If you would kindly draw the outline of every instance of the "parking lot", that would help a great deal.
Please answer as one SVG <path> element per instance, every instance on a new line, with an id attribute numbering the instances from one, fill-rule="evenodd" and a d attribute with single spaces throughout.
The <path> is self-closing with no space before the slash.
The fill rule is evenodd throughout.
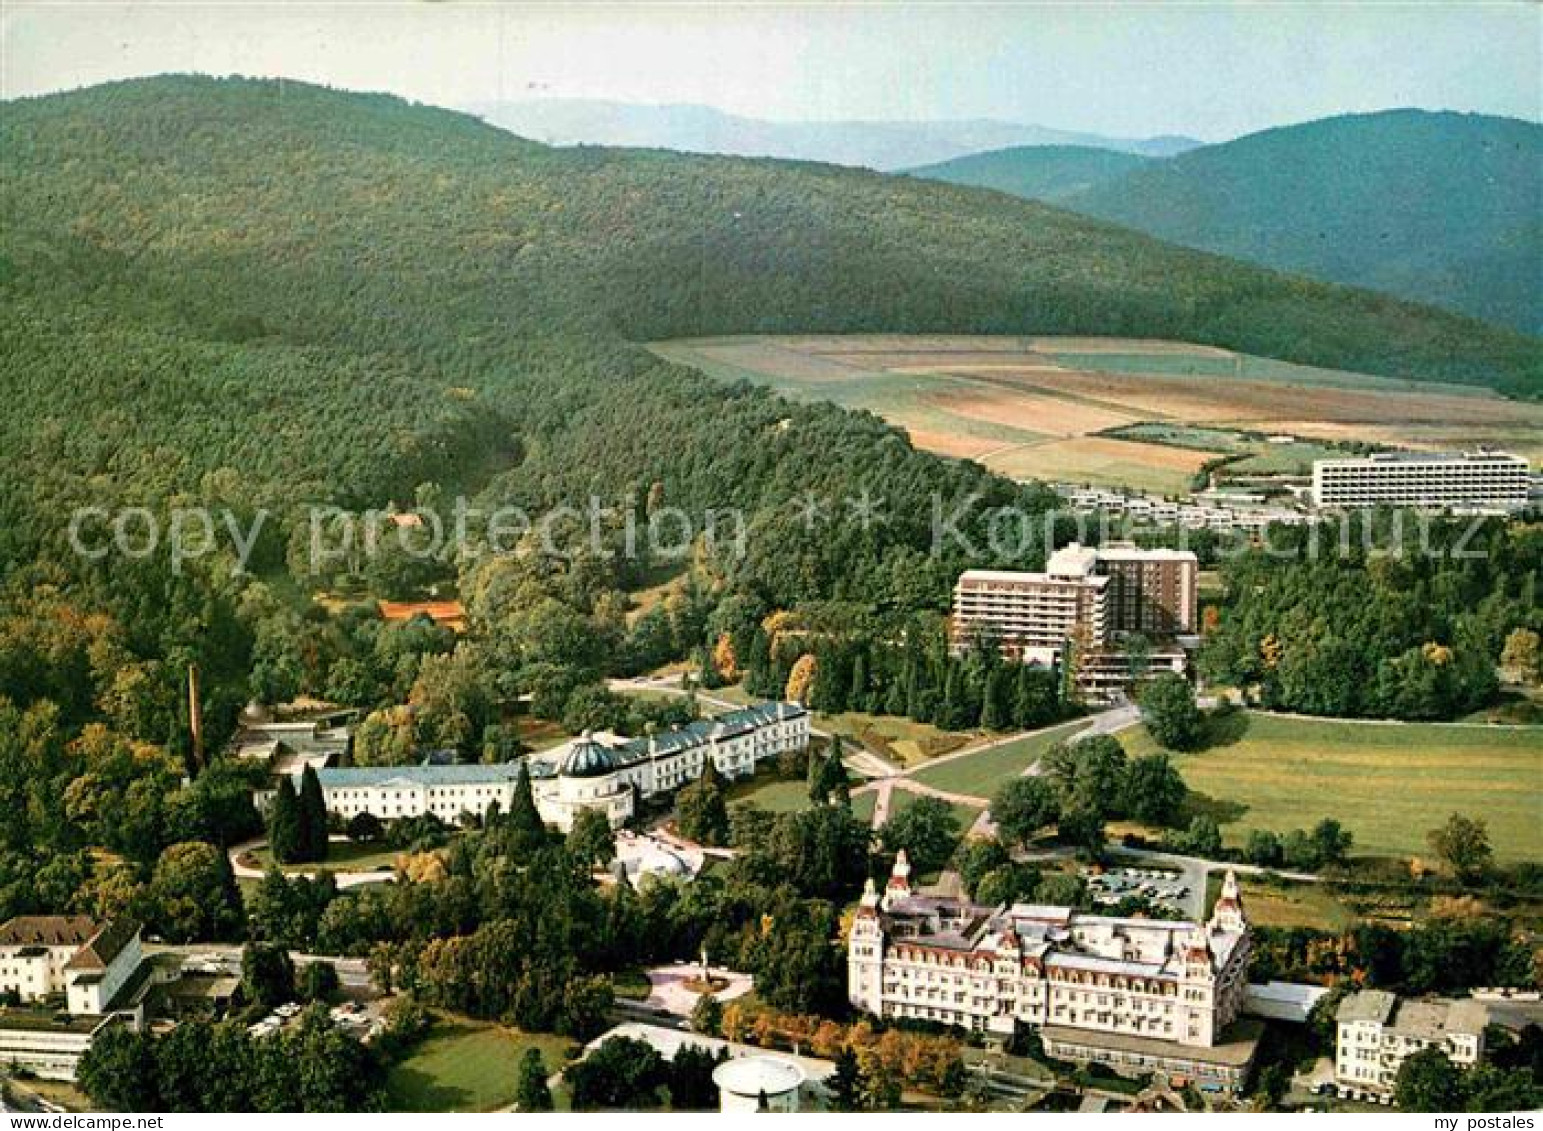
<path id="1" fill-rule="evenodd" d="M 1112 907 L 1127 899 L 1140 898 L 1175 914 L 1185 914 L 1190 901 L 1191 887 L 1181 872 L 1157 868 L 1119 867 L 1099 873 L 1085 872 L 1084 877 L 1087 881 L 1092 901 L 1098 907 Z"/>

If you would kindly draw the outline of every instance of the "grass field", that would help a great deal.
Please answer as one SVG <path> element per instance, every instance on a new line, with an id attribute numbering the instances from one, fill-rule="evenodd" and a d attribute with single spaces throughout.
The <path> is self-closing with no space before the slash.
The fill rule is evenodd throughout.
<path id="1" fill-rule="evenodd" d="M 521 714 L 515 720 L 516 734 L 520 742 L 529 750 L 538 752 L 549 749 L 566 741 L 572 736 L 558 723 L 548 720 L 537 719 L 527 714 Z"/>
<path id="2" fill-rule="evenodd" d="M 1335 446 L 1325 441 L 1296 441 L 1288 443 L 1274 443 L 1260 433 L 1245 433 L 1237 430 L 1160 422 L 1143 422 L 1119 428 L 1112 436 L 1118 440 L 1160 444 L 1207 454 L 1206 459 L 1224 455 L 1235 457 L 1225 470 L 1229 477 L 1271 475 L 1308 476 L 1315 460 L 1341 458 L 1354 454 L 1354 450 Z"/>
<path id="3" fill-rule="evenodd" d="M 989 798 L 1003 781 L 1020 774 L 1053 744 L 1072 735 L 1087 725 L 1079 720 L 986 750 L 923 768 L 910 776 L 921 783 L 954 793 Z"/>
<path id="4" fill-rule="evenodd" d="M 751 781 L 733 784 L 729 788 L 726 800 L 731 805 L 738 803 L 752 803 L 772 813 L 788 813 L 810 808 L 807 783 L 802 779 L 780 780 L 763 773 Z M 875 803 L 874 794 L 868 793 L 852 797 L 851 807 L 854 817 L 865 822 L 871 820 Z M 854 788 L 861 783 L 853 781 Z"/>
<path id="5" fill-rule="evenodd" d="M 801 779 L 780 780 L 761 773 L 749 781 L 735 783 L 729 787 L 726 799 L 729 804 L 750 802 L 772 813 L 785 813 L 807 808 L 810 804 L 807 783 Z"/>
<path id="6" fill-rule="evenodd" d="M 286 866 L 283 870 L 287 872 L 310 872 L 320 870 L 339 872 L 368 871 L 391 866 L 403 850 L 379 844 L 361 844 L 348 841 L 334 841 L 329 844 L 328 858 L 318 865 L 309 863 Z M 266 871 L 272 863 L 271 851 L 266 844 L 249 853 L 253 860 L 253 866 Z"/>
<path id="7" fill-rule="evenodd" d="M 1359 918 L 1352 909 L 1345 906 L 1323 884 L 1293 883 L 1267 884 L 1247 875 L 1239 878 L 1240 893 L 1250 922 L 1258 926 L 1281 927 L 1299 926 L 1334 932 L 1345 930 L 1355 925 Z M 1207 915 L 1218 896 L 1223 879 L 1222 873 L 1212 872 L 1207 881 Z"/>
<path id="8" fill-rule="evenodd" d="M 951 803 L 950 808 L 959 822 L 961 835 L 967 833 L 981 812 L 982 807 L 960 803 Z M 904 811 L 923 796 L 897 788 L 892 791 L 888 813 L 891 817 Z"/>
<path id="9" fill-rule="evenodd" d="M 660 355 L 723 380 L 763 384 L 793 398 L 825 400 L 874 413 L 907 430 L 915 446 L 950 456 L 972 458 L 1009 477 L 1075 481 L 1171 493 L 1184 490 L 1200 465 L 1215 454 L 1216 438 L 1232 429 L 1295 435 L 1305 442 L 1274 447 L 1248 445 L 1253 455 L 1228 469 L 1232 475 L 1295 473 L 1321 449 L 1309 440 L 1356 441 L 1410 447 L 1502 446 L 1533 457 L 1543 455 L 1543 406 L 1508 401 L 1479 388 L 1414 382 L 1304 366 L 1183 343 L 1094 338 L 899 336 L 745 337 L 667 341 L 651 347 Z M 1208 443 L 1152 442 L 1126 430 L 1144 425 L 1209 432 Z"/>
<path id="10" fill-rule="evenodd" d="M 836 715 L 817 714 L 814 719 L 815 727 L 860 742 L 907 768 L 913 767 L 962 747 L 979 736 L 975 734 L 942 730 L 929 724 L 916 722 L 904 717 L 877 716 L 859 712 L 848 712 Z"/>
<path id="11" fill-rule="evenodd" d="M 448 1017 L 438 1021 L 429 1036 L 388 1072 L 386 1106 L 391 1111 L 418 1112 L 452 1111 L 489 1112 L 508 1106 L 514 1099 L 520 1059 L 528 1048 L 538 1047 L 549 1071 L 556 1072 L 563 1066 L 565 1053 L 574 1043 L 567 1038 L 550 1035 L 532 1035 L 501 1025 Z"/>
<path id="12" fill-rule="evenodd" d="M 1215 814 L 1229 843 L 1240 844 L 1250 829 L 1263 828 L 1282 833 L 1332 815 L 1355 835 L 1354 855 L 1428 856 L 1426 833 L 1454 811 L 1485 819 L 1499 861 L 1543 860 L 1543 728 L 1493 728 L 1427 724 L 1392 724 L 1307 720 L 1251 713 L 1239 740 L 1198 753 L 1178 756 L 1175 761 L 1189 786 Z M 1135 729 L 1120 736 L 1130 754 L 1148 753 L 1156 748 L 1144 731 Z"/>

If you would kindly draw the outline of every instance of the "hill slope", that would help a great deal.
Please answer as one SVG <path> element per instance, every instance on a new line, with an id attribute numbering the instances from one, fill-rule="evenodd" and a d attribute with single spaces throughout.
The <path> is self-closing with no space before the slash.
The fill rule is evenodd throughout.
<path id="1" fill-rule="evenodd" d="M 1066 205 L 1173 241 L 1336 282 L 1365 286 L 1535 332 L 1543 331 L 1543 125 L 1493 117 L 1404 110 L 1323 120 L 1259 133 L 1155 163 L 1066 199 Z"/>
<path id="2" fill-rule="evenodd" d="M 1080 146 L 1024 146 L 967 155 L 956 159 L 909 170 L 916 177 L 967 186 L 986 188 L 1033 200 L 1057 204 L 1149 164 L 1149 158 L 1131 153 Z"/>
<path id="3" fill-rule="evenodd" d="M 1323 365 L 1540 392 L 1537 342 L 1455 317 L 1186 251 L 1048 207 L 943 185 L 822 166 L 620 151 L 547 149 L 455 113 L 290 83 L 164 77 L 7 104 L 1 113 L 0 296 L 10 313 L 0 330 L 6 393 L 27 411 L 0 414 L 0 559 L 23 560 L 57 538 L 70 502 L 233 497 L 287 513 L 302 502 L 382 503 L 426 480 L 532 506 L 661 484 L 679 506 L 741 506 L 760 516 L 806 489 L 807 468 L 821 466 L 827 480 L 878 483 L 906 517 L 856 542 L 789 534 L 765 568 L 791 571 L 767 587 L 794 586 L 832 596 L 837 558 L 881 560 L 894 546 L 927 547 L 931 495 L 1011 491 L 976 468 L 917 454 L 875 419 L 722 387 L 629 345 L 627 341 L 740 332 L 933 331 L 1091 333 L 1187 339 Z"/>
<path id="4" fill-rule="evenodd" d="M 988 120 L 924 122 L 886 121 L 768 121 L 729 114 L 711 107 L 692 105 L 648 105 L 577 99 L 547 99 L 473 104 L 468 110 L 519 135 L 555 145 L 594 145 L 661 148 L 685 152 L 813 161 L 884 170 L 897 170 L 977 152 L 1013 146 L 1074 145 L 1161 156 L 1176 154 L 1202 143 L 1183 137 L 1128 139 L 1058 130 L 1036 125 Z"/>

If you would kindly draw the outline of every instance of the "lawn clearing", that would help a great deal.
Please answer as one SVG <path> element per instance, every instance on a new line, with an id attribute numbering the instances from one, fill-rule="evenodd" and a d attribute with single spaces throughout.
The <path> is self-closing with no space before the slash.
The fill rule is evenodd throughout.
<path id="1" fill-rule="evenodd" d="M 769 773 L 763 772 L 750 781 L 733 783 L 727 789 L 726 800 L 729 805 L 749 803 L 775 815 L 801 811 L 812 807 L 805 779 L 777 779 Z M 871 822 L 876 800 L 872 791 L 851 797 L 851 810 L 854 818 L 864 823 Z M 852 788 L 857 788 L 860 783 L 854 780 Z"/>
<path id="2" fill-rule="evenodd" d="M 1340 932 L 1354 926 L 1360 920 L 1355 912 L 1340 902 L 1325 885 L 1284 882 L 1274 885 L 1246 875 L 1238 877 L 1240 891 L 1250 924 L 1271 927 L 1307 927 L 1330 932 Z M 1206 900 L 1207 916 L 1218 895 L 1223 878 L 1222 873 L 1213 871 L 1208 878 Z"/>
<path id="3" fill-rule="evenodd" d="M 962 803 L 950 803 L 950 809 L 959 822 L 961 836 L 968 833 L 984 807 Z M 891 818 L 908 808 L 923 796 L 897 787 L 892 790 L 888 813 Z"/>
<path id="4" fill-rule="evenodd" d="M 378 843 L 358 843 L 351 841 L 330 841 L 327 859 L 319 863 L 301 863 L 285 866 L 281 869 L 288 873 L 307 873 L 319 871 L 344 872 L 364 872 L 390 868 L 403 850 Z M 263 844 L 246 855 L 251 857 L 252 866 L 265 872 L 273 863 L 270 846 Z"/>
<path id="5" fill-rule="evenodd" d="M 1313 720 L 1249 713 L 1246 730 L 1238 741 L 1174 759 L 1187 783 L 1215 813 L 1229 844 L 1241 845 L 1249 830 L 1307 828 L 1328 815 L 1341 821 L 1355 835 L 1354 855 L 1427 856 L 1426 833 L 1456 812 L 1486 819 L 1497 858 L 1505 863 L 1543 858 L 1543 729 Z M 1157 748 L 1142 729 L 1121 735 L 1130 754 L 1150 753 Z"/>
<path id="6" fill-rule="evenodd" d="M 640 968 L 635 968 L 616 972 L 610 975 L 610 982 L 614 993 L 617 998 L 640 1001 L 646 999 L 652 991 L 652 985 L 646 971 Z"/>
<path id="7" fill-rule="evenodd" d="M 749 781 L 737 782 L 729 786 L 726 795 L 726 800 L 729 804 L 742 803 L 752 803 L 769 812 L 776 813 L 794 812 L 810 807 L 811 803 L 805 779 L 779 779 L 764 772 Z"/>
<path id="8" fill-rule="evenodd" d="M 918 782 L 949 792 L 985 798 L 989 798 L 1004 781 L 1020 774 L 1052 745 L 1073 735 L 1087 725 L 1082 719 L 978 752 L 927 766 L 911 775 Z"/>
<path id="9" fill-rule="evenodd" d="M 909 768 L 960 748 L 980 736 L 971 733 L 947 731 L 925 723 L 919 723 L 904 717 L 879 716 L 858 712 L 847 712 L 835 715 L 816 714 L 814 724 L 817 728 L 872 748 L 888 759 Z"/>
<path id="10" fill-rule="evenodd" d="M 539 1048 L 548 1071 L 555 1073 L 564 1065 L 566 1052 L 574 1045 L 570 1039 L 553 1035 L 527 1034 L 509 1027 L 446 1015 L 436 1023 L 430 1035 L 389 1071 L 386 1087 L 386 1108 L 392 1111 L 423 1112 L 445 1111 L 486 1112 L 509 1106 L 514 1100 L 520 1061 L 528 1047 Z"/>
<path id="11" fill-rule="evenodd" d="M 522 714 L 515 718 L 516 737 L 527 750 L 539 752 L 560 745 L 571 737 L 559 723 L 549 720 L 538 719 L 527 714 Z"/>

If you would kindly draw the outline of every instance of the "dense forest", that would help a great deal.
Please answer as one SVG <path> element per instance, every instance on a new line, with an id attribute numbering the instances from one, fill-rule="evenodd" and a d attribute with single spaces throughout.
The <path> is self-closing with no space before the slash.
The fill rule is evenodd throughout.
<path id="1" fill-rule="evenodd" d="M 836 168 L 646 152 L 548 149 L 447 111 L 282 82 L 162 78 L 7 104 L 0 119 L 6 225 L 0 252 L 6 390 L 20 411 L 0 422 L 7 459 L 0 485 L 0 562 L 26 560 L 55 543 L 60 504 L 231 497 L 284 514 L 304 500 L 361 505 L 405 498 L 423 480 L 462 490 L 513 466 L 498 496 L 531 504 L 663 483 L 669 501 L 682 506 L 780 503 L 802 488 L 812 459 L 881 485 L 892 503 L 912 504 L 907 482 L 948 479 L 949 495 L 977 485 L 979 473 L 940 469 L 876 422 L 715 386 L 624 344 L 628 340 L 738 331 L 1069 332 L 1180 338 L 1331 367 L 1484 384 L 1535 397 L 1543 386 L 1536 341 L 1375 295 L 1325 286 L 1174 247 L 1045 207 L 942 185 Z"/>
<path id="2" fill-rule="evenodd" d="M 1134 153 L 1076 145 L 1031 145 L 970 154 L 940 163 L 908 170 L 911 176 L 954 184 L 991 189 L 1023 198 L 1057 204 L 1076 200 L 1080 194 L 1149 164 L 1151 159 Z"/>
<path id="3" fill-rule="evenodd" d="M 1339 529 L 1275 531 L 1274 545 L 1230 558 L 1223 566 L 1224 599 L 1209 615 L 1200 668 L 1210 680 L 1245 689 L 1266 707 L 1317 715 L 1449 719 L 1480 706 L 1495 693 L 1498 663 L 1511 633 L 1543 630 L 1543 533 L 1535 526 L 1512 526 L 1498 519 L 1476 524 L 1452 521 L 1417 529 L 1407 515 L 1367 514 Z"/>
<path id="4" fill-rule="evenodd" d="M 1490 116 L 1401 110 L 1323 119 L 1267 130 L 1220 144 L 1199 147 L 1165 160 L 1077 147 L 1029 147 L 978 153 L 914 171 L 913 175 L 1045 201 L 1167 240 L 1314 278 L 1375 289 L 1413 301 L 1425 302 L 1535 334 L 1543 330 L 1543 285 L 1537 267 L 1543 233 L 1543 128 L 1532 122 Z"/>
<path id="5" fill-rule="evenodd" d="M 931 553 L 935 505 L 976 543 L 1005 507 L 1035 515 L 1052 505 L 1048 493 L 920 452 L 879 419 L 718 383 L 655 358 L 632 342 L 671 335 L 773 330 L 1063 331 L 1187 338 L 1313 363 L 1538 391 L 1534 341 L 1372 295 L 1289 279 L 1004 197 L 851 170 L 653 153 L 550 150 L 449 112 L 284 82 L 164 78 L 7 104 L 0 115 L 3 381 L 11 408 L 0 424 L 0 789 L 10 819 L 0 829 L 0 916 L 34 910 L 136 911 L 169 939 L 238 935 L 245 929 L 222 849 L 256 828 L 244 770 L 194 753 L 184 690 L 190 666 L 200 672 L 207 755 L 219 751 L 246 701 L 318 695 L 365 711 L 360 758 L 387 762 L 450 746 L 465 760 L 518 754 L 507 716 L 515 700 L 571 728 L 649 724 L 599 681 L 700 649 L 726 647 L 763 693 L 775 694 L 808 652 L 827 675 L 808 687 L 826 705 L 868 704 L 954 725 L 1057 717 L 1056 688 L 939 654 L 936 617 L 963 565 L 1037 565 L 1044 532 L 1007 551 Z M 361 565 L 311 572 L 307 507 L 442 509 L 462 494 L 481 508 L 583 506 L 592 493 L 611 511 L 596 527 L 577 514 L 518 554 L 490 555 L 480 535 L 425 562 L 386 552 Z M 167 552 L 82 559 L 67 544 L 73 507 L 143 507 L 142 526 L 199 503 L 218 508 L 253 539 L 244 573 L 231 549 L 179 564 Z M 681 563 L 624 554 L 627 523 L 669 510 L 737 509 L 746 521 L 745 553 L 694 542 Z M 311 602 L 324 585 L 366 597 L 452 585 L 465 603 L 468 632 L 460 638 L 423 620 L 383 624 L 370 601 Z M 638 617 L 629 595 L 662 567 L 677 570 L 669 595 Z M 861 522 L 840 503 L 868 491 L 886 501 L 883 522 Z M 784 634 L 797 648 L 772 640 L 767 619 L 795 610 Z M 825 518 L 808 522 L 798 504 L 811 491 L 823 499 Z"/>

